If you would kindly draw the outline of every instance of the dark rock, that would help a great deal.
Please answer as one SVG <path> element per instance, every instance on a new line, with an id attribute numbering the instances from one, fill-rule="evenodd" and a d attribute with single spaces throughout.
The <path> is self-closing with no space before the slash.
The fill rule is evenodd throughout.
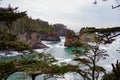
<path id="1" fill-rule="evenodd" d="M 53 30 L 54 29 L 56 34 L 59 36 L 65 36 L 67 28 L 68 27 L 62 24 L 54 24 L 53 26 Z"/>
<path id="2" fill-rule="evenodd" d="M 41 40 L 50 41 L 60 41 L 60 39 L 58 35 L 54 34 L 52 34 L 40 32 Z"/>
<path id="3" fill-rule="evenodd" d="M 49 47 L 40 42 L 37 43 L 37 44 L 32 47 L 32 49 L 38 49 L 49 48 Z"/>

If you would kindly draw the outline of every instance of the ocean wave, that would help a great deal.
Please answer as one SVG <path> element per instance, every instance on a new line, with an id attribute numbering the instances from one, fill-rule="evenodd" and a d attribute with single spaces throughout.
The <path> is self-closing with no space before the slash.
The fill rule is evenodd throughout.
<path id="1" fill-rule="evenodd" d="M 0 56 L 4 57 L 8 57 L 20 55 L 23 53 L 19 53 L 16 51 L 11 51 L 9 52 L 2 52 L 1 51 Z"/>

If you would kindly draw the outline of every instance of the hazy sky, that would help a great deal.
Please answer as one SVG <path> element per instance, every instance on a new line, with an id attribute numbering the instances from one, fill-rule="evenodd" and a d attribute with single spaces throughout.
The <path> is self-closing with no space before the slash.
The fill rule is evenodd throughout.
<path id="1" fill-rule="evenodd" d="M 3 0 L 0 6 L 8 6 L 9 2 L 13 7 L 15 6 L 19 7 L 19 10 L 22 11 L 27 11 L 27 14 L 33 18 L 39 18 L 43 20 L 47 21 L 51 24 L 58 23 L 62 23 L 66 25 L 70 28 L 80 29 L 78 28 L 86 26 L 105 27 L 120 26 L 120 10 L 118 9 L 114 9 L 114 11 L 111 7 L 112 3 L 113 5 L 117 4 L 113 1 L 115 0 L 109 0 L 106 2 L 101 1 L 103 0 L 97 0 L 99 1 L 97 5 L 93 5 L 94 0 Z"/>

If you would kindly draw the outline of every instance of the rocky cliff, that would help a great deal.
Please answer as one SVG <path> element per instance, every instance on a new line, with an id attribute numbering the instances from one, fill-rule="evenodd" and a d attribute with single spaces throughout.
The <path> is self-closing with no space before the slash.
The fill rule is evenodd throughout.
<path id="1" fill-rule="evenodd" d="M 27 16 L 26 16 L 22 18 L 17 20 L 17 21 L 14 22 L 11 29 L 9 28 L 7 28 L 9 30 L 14 34 L 19 36 L 19 40 L 28 44 L 29 44 L 30 47 L 35 48 L 40 48 L 45 47 L 41 42 L 41 40 L 50 41 L 60 41 L 60 36 L 65 36 L 67 28 L 65 25 L 61 24 L 57 24 L 51 25 L 46 21 L 45 21 L 38 19 L 33 19 Z M 0 22 L 0 26 L 3 26 L 1 27 L 0 28 L 4 28 L 3 29 L 7 27 L 4 26 L 6 25 Z"/>
<path id="2" fill-rule="evenodd" d="M 68 29 L 66 32 L 64 45 L 68 47 L 70 47 L 74 45 L 74 43 L 76 43 L 79 39 L 79 38 L 76 34 L 75 36 L 75 32 L 72 30 Z"/>
<path id="3" fill-rule="evenodd" d="M 54 23 L 53 28 L 55 32 L 58 36 L 65 36 L 67 30 L 67 26 L 66 26 L 62 24 L 55 24 Z"/>
<path id="4" fill-rule="evenodd" d="M 51 26 L 47 21 L 45 21 L 38 19 L 34 19 L 30 18 L 27 16 L 25 16 L 25 17 L 16 21 L 13 25 L 13 31 L 17 33 L 16 34 L 22 33 L 25 32 L 35 31 L 40 33 L 40 36 L 41 40 L 52 41 L 60 41 L 60 38 L 59 37 L 53 28 L 52 24 Z M 57 31 L 58 29 L 57 28 L 59 27 L 56 27 Z"/>
<path id="5" fill-rule="evenodd" d="M 65 41 L 64 45 L 68 47 L 81 44 L 82 43 L 90 42 L 94 42 L 95 40 L 95 36 L 97 36 L 93 33 L 91 33 L 91 34 L 86 32 L 80 31 L 80 32 L 77 36 L 74 31 L 70 30 L 69 31 L 68 29 L 67 34 L 65 37 Z"/>
<path id="6" fill-rule="evenodd" d="M 60 41 L 60 39 L 58 35 L 54 33 L 51 33 L 39 32 L 41 37 L 41 40 L 48 41 Z"/>
<path id="7" fill-rule="evenodd" d="M 72 35 L 68 37 L 65 37 L 65 41 L 64 45 L 68 47 L 70 47 L 74 45 L 79 39 L 78 36 Z"/>
<path id="8" fill-rule="evenodd" d="M 39 33 L 35 31 L 28 31 L 30 32 L 25 32 L 18 35 L 19 39 L 19 41 L 21 41 L 27 44 L 33 49 L 47 48 L 47 46 L 46 46 L 41 42 L 41 38 Z"/>

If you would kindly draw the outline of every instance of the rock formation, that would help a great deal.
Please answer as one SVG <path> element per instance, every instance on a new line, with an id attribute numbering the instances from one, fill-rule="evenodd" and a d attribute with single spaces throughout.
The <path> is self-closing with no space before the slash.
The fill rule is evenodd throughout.
<path id="1" fill-rule="evenodd" d="M 38 32 L 34 31 L 28 31 L 30 32 L 26 32 L 19 34 L 18 38 L 19 36 L 19 41 L 21 41 L 27 44 L 33 49 L 47 48 L 47 46 L 46 46 L 42 43 L 41 42 L 40 34 Z"/>
<path id="2" fill-rule="evenodd" d="M 65 42 L 64 45 L 68 47 L 69 47 L 73 46 L 75 42 L 77 42 L 79 38 L 78 37 L 73 30 L 68 29 L 66 32 L 65 38 Z"/>
<path id="3" fill-rule="evenodd" d="M 52 33 L 52 34 L 41 32 L 39 32 L 41 37 L 41 40 L 48 41 L 60 41 L 60 39 L 58 35 Z"/>
<path id="4" fill-rule="evenodd" d="M 65 37 L 65 41 L 64 45 L 68 47 L 70 47 L 74 45 L 74 42 L 75 44 L 78 40 L 79 39 L 78 36 L 72 36 L 74 35 L 67 37 Z"/>
<path id="5" fill-rule="evenodd" d="M 90 42 L 94 42 L 95 40 L 95 36 L 97 36 L 93 33 L 89 34 L 91 33 L 83 32 L 83 28 L 79 33 L 77 36 L 74 31 L 70 30 L 67 30 L 67 35 L 65 37 L 65 41 L 64 45 L 68 47 L 76 45 L 83 43 Z"/>
<path id="6" fill-rule="evenodd" d="M 66 34 L 67 28 L 68 27 L 62 24 L 55 24 L 54 23 L 53 28 L 55 32 L 58 36 L 65 36 Z"/>

